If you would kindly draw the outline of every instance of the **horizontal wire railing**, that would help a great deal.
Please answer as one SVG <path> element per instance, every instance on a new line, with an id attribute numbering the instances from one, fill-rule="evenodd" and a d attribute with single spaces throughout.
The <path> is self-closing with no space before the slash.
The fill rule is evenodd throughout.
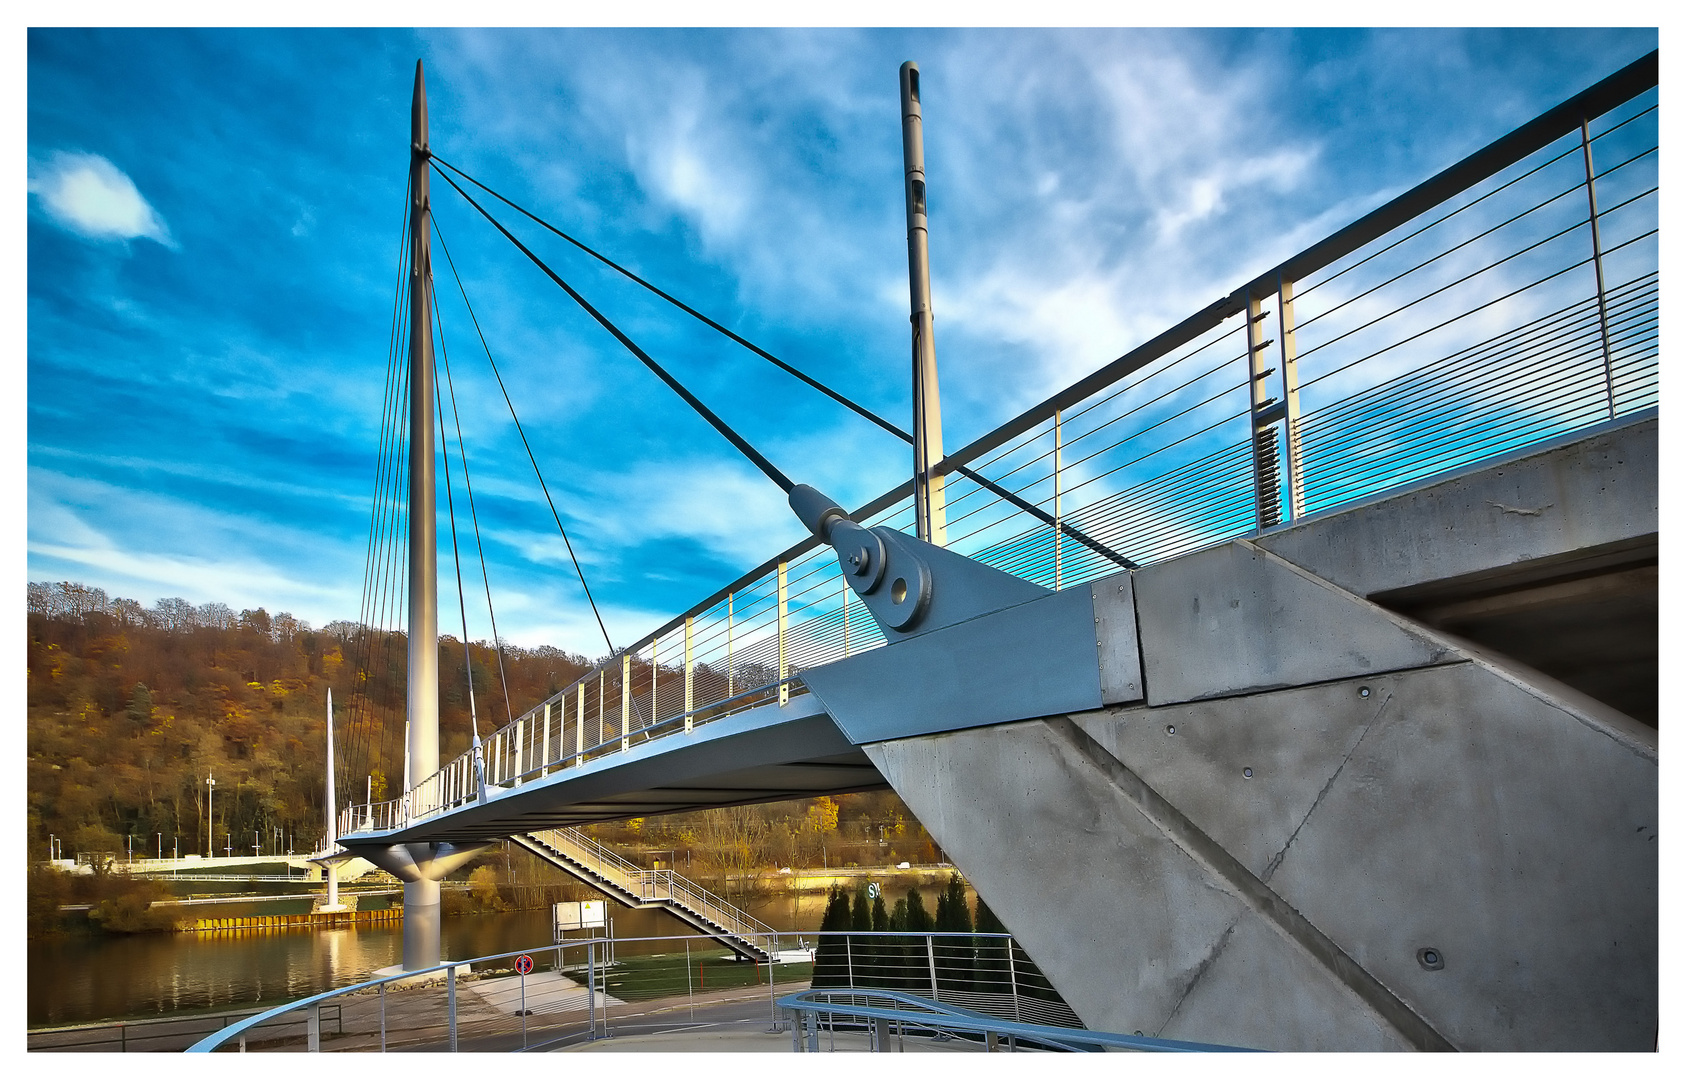
<path id="1" fill-rule="evenodd" d="M 190 1051 L 388 1050 L 526 1049 L 612 1035 L 623 1017 L 648 1031 L 655 1016 L 670 1016 L 676 1028 L 686 1026 L 686 1005 L 694 1009 L 726 1001 L 763 1000 L 775 1025 L 781 1020 L 778 996 L 805 989 L 916 995 L 951 1010 L 1010 1023 L 1042 1025 L 1072 1035 L 1088 1034 L 1082 1023 L 1016 941 L 1009 934 L 906 930 L 771 931 L 751 936 L 760 959 L 748 963 L 694 935 L 628 938 L 574 937 L 360 982 L 238 1019 L 194 1044 Z"/>
<path id="2" fill-rule="evenodd" d="M 1648 77 L 1638 63 L 1435 177 L 945 459 L 948 548 L 1053 590 L 1080 585 L 1124 568 L 1066 531 L 1073 528 L 1141 566 L 1357 501 L 1387 489 L 1657 407 L 1658 397 L 1658 137 L 1654 56 Z M 347 808 L 341 831 L 388 831 L 497 793 L 758 707 L 804 694 L 801 671 L 884 645 L 884 636 L 847 587 L 830 549 L 809 538 L 782 553 L 542 702 L 486 739 L 480 766 L 469 751 L 395 801 Z M 906 529 L 912 522 L 910 481 L 876 499 L 856 515 L 864 524 Z M 1052 526 L 955 470 L 962 465 L 1050 515 Z"/>

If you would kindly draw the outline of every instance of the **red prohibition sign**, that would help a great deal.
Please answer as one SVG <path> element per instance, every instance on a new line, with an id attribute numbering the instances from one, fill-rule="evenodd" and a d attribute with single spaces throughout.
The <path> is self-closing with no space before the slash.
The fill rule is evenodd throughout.
<path id="1" fill-rule="evenodd" d="M 518 957 L 515 965 L 517 972 L 523 976 L 532 972 L 534 965 L 532 957 L 524 954 Z"/>

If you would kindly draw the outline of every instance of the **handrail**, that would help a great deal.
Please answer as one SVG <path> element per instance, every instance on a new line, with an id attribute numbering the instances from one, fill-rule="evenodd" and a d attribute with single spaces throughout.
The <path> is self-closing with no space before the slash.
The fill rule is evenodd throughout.
<path id="1" fill-rule="evenodd" d="M 731 934 L 747 941 L 751 938 L 778 934 L 773 928 L 672 870 L 644 870 L 577 829 L 550 829 L 527 834 L 529 838 L 549 847 L 562 857 L 573 859 L 627 892 L 644 900 L 666 900 L 679 904 Z"/>
<path id="2" fill-rule="evenodd" d="M 916 1028 L 1011 1036 L 1078 1052 L 1093 1046 L 1152 1052 L 1263 1052 L 1256 1049 L 1217 1044 L 1191 1042 L 1010 1021 L 905 992 L 884 989 L 847 987 L 812 990 L 779 998 L 777 1004 L 789 1011 L 794 1021 L 798 1014 L 845 1016 L 851 1019 L 897 1021 Z M 902 1009 L 824 1000 L 835 996 L 890 1000 L 910 1007 Z M 802 1025 L 792 1022 L 793 1048 L 799 1051 L 803 1048 Z"/>
<path id="3" fill-rule="evenodd" d="M 229 1039 L 240 1035 L 278 1016 L 341 996 L 387 985 L 398 981 L 416 979 L 442 972 L 446 973 L 447 978 L 454 979 L 454 969 L 492 960 L 511 958 L 543 948 L 554 948 L 554 945 L 522 949 L 465 960 L 449 961 L 430 967 L 365 981 L 351 986 L 337 988 L 265 1010 L 220 1030 L 192 1045 L 184 1052 L 191 1053 L 205 1053 L 214 1051 Z M 569 944 L 594 944 L 599 939 L 593 939 Z"/>
<path id="4" fill-rule="evenodd" d="M 504 952 L 444 962 L 426 968 L 383 976 L 309 996 L 246 1017 L 195 1042 L 186 1052 L 208 1053 L 281 1016 L 319 1007 L 335 998 L 380 990 L 379 1021 L 385 1048 L 388 994 L 383 991 L 389 984 L 443 976 L 450 999 L 454 1002 L 459 968 L 472 971 L 474 966 L 509 960 L 525 954 L 558 954 L 565 950 L 596 950 L 611 943 L 609 937 L 598 937 L 546 942 Z M 782 940 L 815 943 L 834 943 L 830 964 L 841 965 L 852 941 L 858 951 L 846 970 L 852 983 L 860 955 L 858 949 L 865 942 L 902 943 L 924 940 L 926 957 L 942 957 L 931 965 L 919 960 L 912 969 L 923 982 L 928 971 L 934 999 L 946 964 L 967 954 L 948 951 L 957 945 L 963 950 L 973 949 L 981 961 L 986 949 L 1008 958 L 1024 955 L 1010 934 L 931 931 L 847 931 L 773 932 L 755 937 L 766 964 L 775 965 Z M 1044 995 L 1051 987 L 1027 960 L 1021 959 L 1015 967 L 1010 963 L 1001 989 L 991 993 L 959 995 L 970 1002 L 994 1001 L 1017 1018 L 1022 1007 L 1029 1009 L 1029 995 Z M 1069 1025 L 1050 1027 L 1054 1034 L 1038 1041 L 1096 1042 L 1057 997 L 1048 1004 L 1056 1005 L 1070 1017 Z M 990 1014 L 939 1001 L 944 1016 L 992 1024 L 994 1030 L 1012 1033 L 1003 1026 L 1023 1022 L 1016 1019 L 988 1020 Z M 673 942 L 676 956 L 681 945 L 696 941 L 694 934 L 615 939 L 620 946 L 636 942 Z M 459 1023 L 454 1005 L 447 1010 L 449 1046 L 456 1050 Z M 438 1015 L 427 1012 L 422 1025 L 437 1033 Z M 774 978 L 767 982 L 768 1005 L 776 1009 Z M 852 988 L 853 992 L 885 996 L 899 991 Z M 608 984 L 595 984 L 606 994 Z M 596 969 L 604 973 L 612 964 Z"/>

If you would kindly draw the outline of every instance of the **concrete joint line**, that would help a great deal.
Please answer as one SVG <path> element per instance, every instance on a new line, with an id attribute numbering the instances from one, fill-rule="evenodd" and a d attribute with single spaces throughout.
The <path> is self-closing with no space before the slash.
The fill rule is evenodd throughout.
<path id="1" fill-rule="evenodd" d="M 1261 881 L 1267 883 L 1271 880 L 1302 829 L 1332 789 L 1356 750 L 1380 720 L 1393 696 L 1391 690 L 1383 695 L 1371 720 L 1362 727 L 1343 756 L 1341 761 L 1322 787 L 1311 805 L 1283 846 L 1272 858 L 1261 875 Z"/>
<path id="2" fill-rule="evenodd" d="M 1249 540 L 1243 539 L 1234 542 L 1251 551 L 1265 561 L 1279 566 L 1307 581 L 1351 603 L 1368 610 L 1371 615 L 1392 624 L 1401 631 L 1420 638 L 1442 650 L 1443 655 L 1427 666 L 1456 662 L 1466 659 L 1459 644 L 1423 624 L 1394 612 L 1327 579 Z"/>
<path id="3" fill-rule="evenodd" d="M 1173 1022 L 1180 1011 L 1182 1005 L 1214 964 L 1231 939 L 1240 919 L 1238 919 L 1227 926 L 1207 954 L 1203 957 L 1184 987 L 1176 1002 L 1166 1016 L 1164 1021 L 1155 1029 L 1155 1037 L 1162 1037 L 1163 1033 Z"/>
<path id="4" fill-rule="evenodd" d="M 1585 726 L 1609 738 L 1648 762 L 1658 762 L 1658 749 L 1638 721 L 1554 679 L 1501 654 L 1497 654 L 1473 642 L 1403 616 L 1354 593 L 1247 539 L 1235 541 L 1306 579 L 1371 609 L 1376 616 L 1387 619 L 1402 629 L 1442 648 L 1444 656 L 1431 666 L 1443 666 L 1467 661 L 1568 715 Z M 1261 690 L 1255 689 L 1229 696 L 1248 696 Z"/>
<path id="5" fill-rule="evenodd" d="M 1085 761 L 1106 776 L 1131 804 L 1178 846 L 1291 943 L 1297 946 L 1356 996 L 1415 1049 L 1426 1051 L 1454 1051 L 1456 1047 L 1309 921 L 1152 788 L 1068 716 L 1056 716 L 1042 721 Z"/>

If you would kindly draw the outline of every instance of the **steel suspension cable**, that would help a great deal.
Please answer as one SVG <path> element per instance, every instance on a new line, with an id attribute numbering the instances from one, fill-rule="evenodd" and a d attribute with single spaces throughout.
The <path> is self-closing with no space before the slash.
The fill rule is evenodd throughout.
<path id="1" fill-rule="evenodd" d="M 595 250 L 436 155 L 430 155 L 431 161 L 458 174 L 467 181 L 570 244 L 819 392 L 910 445 L 914 442 L 910 433 L 774 355 Z M 953 470 L 1050 525 L 1057 525 L 1067 535 L 1127 569 L 1137 569 L 1137 564 L 1072 526 L 1061 522 L 965 465 L 956 465 Z M 468 199 L 466 194 L 442 171 L 441 176 Z"/>
<path id="2" fill-rule="evenodd" d="M 435 393 L 435 405 L 438 415 L 449 523 L 452 545 L 453 565 L 459 601 L 459 610 L 463 632 L 462 640 L 465 659 L 465 674 L 470 710 L 472 743 L 477 749 L 480 743 L 473 680 L 472 662 L 466 619 L 466 605 L 461 576 L 453 498 L 450 478 L 448 444 L 443 413 L 443 397 Z M 437 382 L 439 362 L 437 352 L 434 359 L 435 386 Z M 436 319 L 438 314 L 435 306 L 430 304 Z"/>
<path id="3" fill-rule="evenodd" d="M 399 398 L 394 388 L 398 382 L 397 345 L 405 323 L 404 304 L 408 250 L 402 239 L 407 233 L 409 202 L 407 185 L 394 294 L 394 309 L 390 327 L 387 372 L 378 442 L 376 480 L 371 507 L 370 532 L 357 632 L 352 651 L 354 681 L 366 675 L 375 644 L 373 640 L 375 611 L 383 604 L 384 582 L 379 569 L 385 557 L 384 530 L 387 506 L 386 498 L 390 464 L 395 459 L 394 418 Z M 348 702 L 353 744 L 346 749 L 355 752 L 366 739 L 367 724 L 357 724 L 358 719 L 367 714 L 369 707 L 368 691 L 354 683 L 354 691 Z M 345 797 L 349 806 L 350 782 L 332 777 L 336 794 Z M 349 764 L 357 759 L 348 753 L 343 759 Z"/>
<path id="4" fill-rule="evenodd" d="M 527 448 L 530 459 L 546 496 L 547 501 L 550 505 L 559 529 L 562 533 L 564 541 L 568 548 L 571 559 L 573 555 L 571 544 L 568 542 L 565 530 L 563 530 L 553 502 L 551 502 L 547 486 L 544 483 L 542 475 L 533 457 L 530 446 L 527 442 L 524 431 L 516 414 L 511 400 L 497 370 L 495 363 L 492 359 L 488 345 L 485 340 L 477 319 L 474 315 L 471 303 L 467 297 L 465 289 L 459 275 L 454 267 L 454 263 L 445 244 L 442 234 L 439 230 L 435 219 L 434 229 L 435 234 L 439 237 L 442 249 L 446 255 L 447 263 L 451 268 L 455 279 L 463 296 L 465 307 L 469 312 L 479 338 L 486 353 L 488 360 L 491 365 L 512 416 L 521 435 L 523 443 Z M 610 639 L 593 600 L 592 603 L 593 612 L 597 617 L 600 627 L 611 654 L 617 652 Z M 583 573 L 576 558 L 575 567 L 583 588 L 586 592 L 588 601 L 591 599 L 589 589 L 586 585 Z M 643 711 L 638 706 L 636 700 L 632 700 L 633 709 L 641 724 L 644 722 Z M 506 711 L 510 710 L 507 681 L 504 682 Z M 444 336 L 441 324 L 440 332 L 441 352 L 444 353 Z M 489 580 L 487 584 L 488 604 L 489 612 L 491 609 Z M 446 362 L 447 384 L 449 389 L 450 381 L 448 363 L 448 357 Z M 464 456 L 464 465 L 465 485 L 467 482 L 466 459 Z M 502 668 L 501 645 L 500 647 L 499 658 L 501 675 Z M 469 495 L 472 514 L 473 511 L 472 494 L 470 489 Z M 496 640 L 495 615 L 493 621 L 493 630 L 494 638 Z M 479 542 L 478 527 L 475 523 L 477 546 Z M 454 389 L 452 393 L 453 413 L 455 412 Z M 436 320 L 439 314 L 435 303 L 434 309 Z M 461 446 L 460 423 L 459 425 L 459 449 Z M 482 551 L 482 569 L 484 575 L 485 569 Z M 455 537 L 453 531 L 453 546 L 455 543 Z M 443 428 L 443 420 L 441 416 L 441 428 Z M 512 714 L 509 722 L 513 724 Z M 466 636 L 466 623 L 465 625 L 465 638 Z"/>
<path id="5" fill-rule="evenodd" d="M 466 454 L 450 371 L 441 314 L 435 306 L 434 314 L 439 336 L 439 354 L 445 373 L 448 394 L 452 405 L 452 418 L 456 430 L 464 483 L 484 586 L 492 632 L 494 649 L 497 660 L 507 719 L 513 723 L 508 681 L 497 626 L 483 547 L 466 459 Z M 443 441 L 443 420 L 441 419 L 442 437 Z M 445 448 L 448 459 L 448 442 Z M 465 615 L 465 637 L 467 632 Z"/>
<path id="6" fill-rule="evenodd" d="M 434 218 L 434 230 L 464 300 L 466 307 L 522 442 L 570 558 L 606 644 L 611 654 L 616 651 L 584 576 L 582 567 L 574 551 L 529 442 L 487 343 L 460 276 L 456 270 L 446 242 Z"/>
<path id="7" fill-rule="evenodd" d="M 597 251 L 436 155 L 430 160 L 456 173 L 467 181 L 583 252 L 767 361 L 879 427 L 911 444 L 912 436 L 895 425 L 798 369 L 673 296 L 637 274 Z"/>
<path id="8" fill-rule="evenodd" d="M 593 306 L 456 183 L 447 173 L 439 172 L 441 177 L 556 284 L 659 378 L 771 480 L 787 493 L 795 486 L 793 481 L 685 387 L 611 321 Z"/>

